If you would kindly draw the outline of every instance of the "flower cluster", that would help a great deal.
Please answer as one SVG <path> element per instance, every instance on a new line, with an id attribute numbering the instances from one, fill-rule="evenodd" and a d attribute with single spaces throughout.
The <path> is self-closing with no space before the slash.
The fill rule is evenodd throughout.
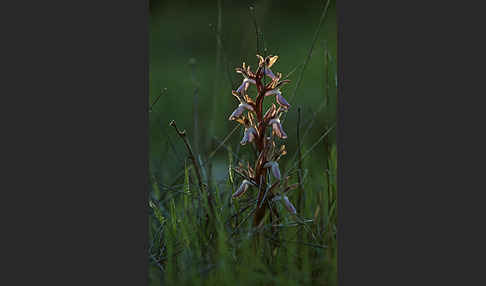
<path id="1" fill-rule="evenodd" d="M 275 138 L 287 139 L 287 137 L 280 120 L 281 115 L 289 109 L 290 105 L 283 96 L 280 89 L 282 85 L 290 81 L 281 79 L 283 74 L 272 72 L 271 68 L 277 60 L 279 56 L 269 56 L 264 58 L 257 54 L 259 61 L 258 70 L 254 74 L 244 62 L 241 68 L 237 68 L 236 72 L 243 76 L 242 84 L 236 89 L 232 91 L 233 96 L 238 100 L 239 104 L 229 117 L 229 120 L 233 120 L 244 126 L 245 130 L 241 142 L 242 146 L 248 143 L 255 144 L 258 156 L 253 169 L 249 163 L 247 167 L 238 169 L 245 178 L 233 196 L 233 198 L 239 198 L 252 186 L 260 190 L 258 196 L 258 209 L 255 215 L 255 223 L 258 224 L 263 216 L 265 208 L 270 201 L 281 201 L 287 210 L 294 214 L 297 212 L 295 208 L 284 193 L 293 188 L 286 187 L 280 195 L 276 191 L 278 186 L 283 185 L 282 182 L 287 183 L 288 178 L 282 178 L 279 167 L 278 161 L 280 157 L 286 154 L 285 145 L 276 148 Z M 275 101 L 264 114 L 263 110 L 263 99 L 275 96 Z M 251 98 L 247 93 L 251 85 L 256 85 L 257 93 L 256 98 Z M 271 185 L 267 177 L 267 172 L 272 175 L 274 181 Z M 266 75 L 271 81 L 264 85 L 263 80 Z M 267 126 L 271 130 L 271 134 L 267 134 Z"/>

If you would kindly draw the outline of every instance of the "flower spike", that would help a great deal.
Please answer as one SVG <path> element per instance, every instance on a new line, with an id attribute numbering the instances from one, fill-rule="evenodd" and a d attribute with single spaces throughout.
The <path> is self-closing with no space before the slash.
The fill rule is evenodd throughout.
<path id="1" fill-rule="evenodd" d="M 278 144 L 276 137 L 286 139 L 287 135 L 283 129 L 280 119 L 281 115 L 288 110 L 291 106 L 283 96 L 280 90 L 281 86 L 291 81 L 282 78 L 282 73 L 270 70 L 280 57 L 276 56 L 263 57 L 257 54 L 258 64 L 255 72 L 251 71 L 250 67 L 244 63 L 236 69 L 237 73 L 241 74 L 243 78 L 240 85 L 232 93 L 238 100 L 239 105 L 228 118 L 241 124 L 244 128 L 244 134 L 239 144 L 247 146 L 250 141 L 255 149 L 256 156 L 255 160 L 246 160 L 232 169 L 244 178 L 244 179 L 232 195 L 233 200 L 239 198 L 249 189 L 250 185 L 255 186 L 259 191 L 256 200 L 256 208 L 253 222 L 254 226 L 262 225 L 262 221 L 265 217 L 266 209 L 270 208 L 274 202 L 280 201 L 290 213 L 297 214 L 296 210 L 286 195 L 292 189 L 297 186 L 288 186 L 289 177 L 284 177 L 280 171 L 278 162 L 287 152 L 284 144 Z M 264 110 L 264 99 L 268 96 L 275 96 L 275 102 L 270 104 L 270 108 Z M 251 84 L 256 85 L 257 97 L 250 97 L 248 90 Z M 268 136 L 268 128 L 272 129 L 272 136 Z M 272 178 L 267 181 L 266 177 L 269 172 Z M 266 77 L 272 79 L 267 82 Z M 278 211 L 272 208 L 273 212 Z"/>

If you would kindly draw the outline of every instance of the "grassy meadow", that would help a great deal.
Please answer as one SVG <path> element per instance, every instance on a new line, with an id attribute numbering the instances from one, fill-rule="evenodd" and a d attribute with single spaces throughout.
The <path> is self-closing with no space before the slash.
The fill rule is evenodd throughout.
<path id="1" fill-rule="evenodd" d="M 148 273 L 150 285 L 337 285 L 337 156 L 336 135 L 337 115 L 337 31 L 335 1 L 287 1 L 266 0 L 258 1 L 215 0 L 207 1 L 172 0 L 168 1 L 150 1 L 149 82 L 149 114 L 150 134 L 149 173 L 150 181 L 148 215 L 149 227 Z M 227 118 L 239 103 L 230 92 L 240 85 L 242 77 L 234 71 L 244 62 L 255 71 L 257 67 L 257 55 L 278 55 L 279 59 L 272 68 L 273 72 L 279 72 L 292 81 L 282 88 L 282 93 L 291 106 L 282 123 L 289 138 L 276 140 L 278 144 L 285 144 L 288 153 L 279 161 L 281 173 L 290 176 L 289 183 L 296 183 L 301 177 L 301 187 L 287 193 L 297 210 L 296 216 L 290 213 L 278 202 L 273 204 L 280 216 L 280 220 L 271 222 L 267 216 L 260 227 L 254 228 L 252 217 L 255 210 L 257 188 L 253 188 L 237 200 L 230 198 L 242 181 L 241 175 L 233 169 L 240 164 L 254 163 L 255 153 L 251 144 L 239 145 L 244 129 Z M 176 122 L 178 128 L 185 131 L 202 179 L 203 186 L 199 186 L 195 168 L 184 142 L 169 123 L 172 119 Z M 207 193 L 213 194 L 213 212 L 209 207 Z M 264 102 L 265 110 L 275 100 L 268 96 Z M 247 94 L 254 97 L 257 89 L 252 86 Z M 300 192 L 302 197 L 301 204 L 297 203 Z"/>

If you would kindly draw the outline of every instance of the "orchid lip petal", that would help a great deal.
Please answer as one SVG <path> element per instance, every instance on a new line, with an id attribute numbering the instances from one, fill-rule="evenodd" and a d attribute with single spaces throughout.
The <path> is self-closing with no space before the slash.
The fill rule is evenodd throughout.
<path id="1" fill-rule="evenodd" d="M 249 140 L 249 137 L 247 132 L 245 132 L 244 136 L 241 142 L 240 143 L 241 145 L 245 145 Z"/>
<path id="2" fill-rule="evenodd" d="M 256 131 L 255 130 L 253 127 L 249 127 L 251 128 L 246 128 L 245 133 L 244 131 L 244 136 L 241 142 L 239 143 L 242 145 L 244 145 L 248 142 L 252 142 L 255 138 Z"/>
<path id="3" fill-rule="evenodd" d="M 280 124 L 280 122 L 279 118 L 274 118 L 270 120 L 268 124 L 272 125 L 275 124 Z"/>
<path id="4" fill-rule="evenodd" d="M 232 196 L 232 198 L 237 198 L 241 196 L 247 191 L 249 186 L 251 183 L 251 182 L 245 179 L 241 184 L 237 190 Z"/>
<path id="5" fill-rule="evenodd" d="M 229 120 L 234 120 L 240 117 L 243 113 L 245 109 L 252 111 L 254 111 L 253 107 L 249 104 L 245 103 L 240 103 L 238 106 L 229 117 Z"/>
<path id="6" fill-rule="evenodd" d="M 241 85 L 240 85 L 236 91 L 238 93 L 240 93 L 244 90 L 246 90 L 246 86 L 245 88 L 246 83 L 244 80 Z"/>
<path id="7" fill-rule="evenodd" d="M 248 141 L 251 142 L 256 138 L 257 133 L 254 127 L 250 127 L 248 135 Z"/>
<path id="8" fill-rule="evenodd" d="M 254 133 L 249 133 L 248 137 L 248 141 L 250 142 L 254 141 L 255 137 L 253 134 Z"/>
<path id="9" fill-rule="evenodd" d="M 287 109 L 291 106 L 290 105 L 281 94 L 281 92 L 278 92 L 276 95 L 276 99 L 278 104 L 283 107 Z"/>
<path id="10" fill-rule="evenodd" d="M 278 137 L 282 137 L 281 129 L 280 129 L 278 124 L 276 123 L 272 124 L 272 126 L 273 130 Z"/>
<path id="11" fill-rule="evenodd" d="M 276 135 L 281 138 L 284 139 L 288 138 L 287 137 L 287 135 L 284 131 L 280 122 L 279 118 L 274 118 L 269 121 L 269 124 L 272 125 L 272 128 Z"/>
<path id="12" fill-rule="evenodd" d="M 273 73 L 269 68 L 264 68 L 264 71 L 265 75 L 269 76 L 270 78 L 275 79 L 276 77 Z"/>
<path id="13" fill-rule="evenodd" d="M 253 111 L 254 111 L 253 107 L 249 104 L 245 103 L 240 103 L 239 107 L 240 106 L 248 110 Z"/>
<path id="14" fill-rule="evenodd" d="M 281 174 L 279 168 L 278 163 L 274 162 L 274 163 L 271 169 L 272 173 L 277 180 L 281 180 Z"/>
<path id="15" fill-rule="evenodd" d="M 272 161 L 270 161 L 266 162 L 263 166 L 263 168 L 268 168 L 273 166 L 273 163 L 276 163 Z"/>
<path id="16" fill-rule="evenodd" d="M 279 93 L 279 91 L 275 89 L 274 89 L 267 91 L 265 94 L 265 96 L 275 95 L 275 94 Z"/>
<path id="17" fill-rule="evenodd" d="M 241 105 L 241 103 L 233 112 L 229 117 L 229 120 L 234 120 L 240 117 L 242 114 L 244 110 L 244 109 Z"/>
<path id="18" fill-rule="evenodd" d="M 284 132 L 283 128 L 280 123 L 278 125 L 277 123 L 277 128 L 279 131 L 280 135 L 279 137 L 283 139 L 286 139 L 287 138 L 287 134 Z"/>
<path id="19" fill-rule="evenodd" d="M 289 201 L 288 197 L 284 195 L 283 197 L 283 201 L 285 206 L 290 213 L 295 214 L 297 213 L 295 208 L 291 202 Z"/>
<path id="20" fill-rule="evenodd" d="M 238 93 L 246 92 L 246 91 L 249 87 L 250 83 L 255 84 L 256 84 L 256 81 L 252 79 L 247 78 L 245 77 L 242 82 L 241 84 L 236 91 Z"/>
<path id="21" fill-rule="evenodd" d="M 281 174 L 279 169 L 279 165 L 277 162 L 273 161 L 267 161 L 263 166 L 263 168 L 270 168 L 273 175 L 277 180 L 281 180 Z"/>

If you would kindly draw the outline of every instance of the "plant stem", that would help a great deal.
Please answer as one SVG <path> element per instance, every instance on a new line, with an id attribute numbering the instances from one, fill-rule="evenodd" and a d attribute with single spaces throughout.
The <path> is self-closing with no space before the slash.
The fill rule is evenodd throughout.
<path id="1" fill-rule="evenodd" d="M 299 106 L 298 111 L 297 131 L 298 157 L 298 186 L 299 184 L 298 200 L 297 205 L 300 210 L 304 209 L 305 208 L 301 205 L 302 201 L 303 188 L 302 187 L 302 155 L 301 150 L 300 129 L 301 113 L 301 109 Z"/>
<path id="2" fill-rule="evenodd" d="M 258 94 L 256 102 L 256 106 L 257 124 L 259 136 L 257 141 L 258 157 L 255 167 L 255 176 L 256 182 L 260 189 L 255 213 L 254 218 L 254 226 L 258 226 L 265 215 L 266 203 L 261 203 L 264 198 L 264 194 L 266 190 L 266 186 L 267 184 L 266 179 L 266 175 L 267 169 L 262 167 L 266 160 L 265 152 L 266 150 L 266 144 L 267 142 L 265 137 L 266 125 L 264 121 L 262 108 L 265 90 L 264 86 L 262 82 L 263 74 L 263 69 L 259 67 L 256 74 L 256 83 Z"/>
<path id="3" fill-rule="evenodd" d="M 186 133 L 185 130 L 180 131 L 177 127 L 175 122 L 173 119 L 170 123 L 171 126 L 173 126 L 179 136 L 180 136 L 184 143 L 188 151 L 189 157 L 191 160 L 193 164 L 197 179 L 201 194 L 205 193 L 204 192 L 204 186 L 202 182 L 202 176 L 201 178 L 200 168 L 195 157 L 192 149 L 186 137 Z M 210 192 L 208 190 L 208 201 L 211 211 L 213 211 L 212 197 Z"/>

